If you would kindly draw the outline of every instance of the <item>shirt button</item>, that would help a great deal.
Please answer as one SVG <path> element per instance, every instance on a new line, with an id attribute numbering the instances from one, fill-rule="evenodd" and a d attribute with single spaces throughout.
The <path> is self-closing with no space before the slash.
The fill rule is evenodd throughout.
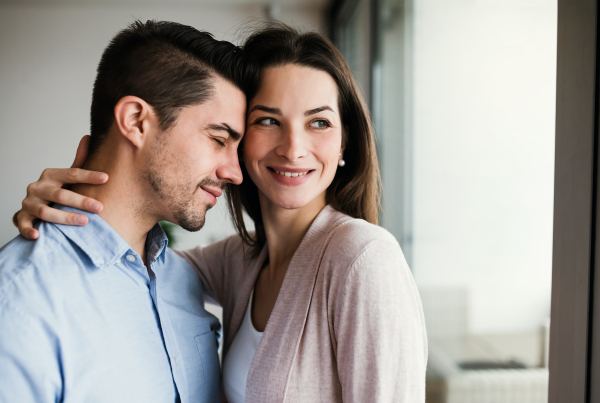
<path id="1" fill-rule="evenodd" d="M 121 258 L 117 259 L 116 264 L 120 264 L 121 263 L 121 259 L 119 259 Z"/>
<path id="2" fill-rule="evenodd" d="M 131 262 L 134 262 L 136 259 L 134 255 L 130 254 L 126 256 L 126 259 Z"/>

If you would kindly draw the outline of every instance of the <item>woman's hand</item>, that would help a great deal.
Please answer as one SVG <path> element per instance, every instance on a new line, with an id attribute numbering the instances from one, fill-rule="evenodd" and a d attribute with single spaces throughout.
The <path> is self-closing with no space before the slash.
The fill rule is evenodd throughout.
<path id="1" fill-rule="evenodd" d="M 88 219 L 85 215 L 67 212 L 50 207 L 48 203 L 53 202 L 91 212 L 98 213 L 102 211 L 103 207 L 101 203 L 94 199 L 80 195 L 62 187 L 63 185 L 80 183 L 91 184 L 102 184 L 108 181 L 108 174 L 80 169 L 84 164 L 87 157 L 90 136 L 84 136 L 79 143 L 75 159 L 71 167 L 67 169 L 45 169 L 38 181 L 30 184 L 27 188 L 27 195 L 22 204 L 22 209 L 16 215 L 14 220 L 21 235 L 28 239 L 37 239 L 40 232 L 33 227 L 34 221 L 38 218 L 45 221 L 62 224 L 73 225 L 87 225 Z"/>

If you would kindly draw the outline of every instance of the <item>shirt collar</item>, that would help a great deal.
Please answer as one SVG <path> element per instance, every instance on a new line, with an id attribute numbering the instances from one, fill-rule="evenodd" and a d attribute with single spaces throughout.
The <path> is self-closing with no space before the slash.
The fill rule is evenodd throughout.
<path id="1" fill-rule="evenodd" d="M 148 232 L 147 236 L 146 247 L 147 257 L 150 263 L 152 263 L 158 259 L 160 259 L 162 263 L 164 263 L 166 251 L 168 244 L 168 238 L 160 225 L 158 223 Z"/>
<path id="2" fill-rule="evenodd" d="M 95 266 L 100 267 L 110 266 L 117 262 L 127 251 L 131 250 L 130 246 L 109 224 L 96 214 L 70 207 L 65 206 L 55 203 L 54 208 L 64 211 L 77 213 L 86 215 L 88 218 L 88 224 L 84 226 L 75 226 L 58 224 L 54 224 L 61 232 L 81 249 L 91 260 Z M 165 255 L 168 242 L 166 235 L 158 223 L 148 233 L 146 243 L 146 249 L 150 264 L 154 263 L 159 257 L 164 264 Z"/>

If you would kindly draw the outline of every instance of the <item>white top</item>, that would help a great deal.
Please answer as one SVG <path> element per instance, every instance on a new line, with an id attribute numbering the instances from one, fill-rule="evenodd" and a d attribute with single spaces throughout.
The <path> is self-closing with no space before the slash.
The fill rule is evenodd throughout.
<path id="1" fill-rule="evenodd" d="M 223 384 L 226 397 L 229 403 L 244 403 L 247 377 L 253 359 L 260 343 L 263 333 L 256 330 L 252 324 L 251 315 L 253 292 L 252 290 L 247 306 L 243 321 L 238 332 L 235 336 L 226 356 L 223 365 Z"/>

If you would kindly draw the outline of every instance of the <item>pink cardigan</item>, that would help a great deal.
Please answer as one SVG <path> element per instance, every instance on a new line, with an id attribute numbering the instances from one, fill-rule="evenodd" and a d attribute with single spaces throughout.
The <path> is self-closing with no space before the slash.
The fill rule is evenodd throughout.
<path id="1" fill-rule="evenodd" d="M 414 281 L 398 244 L 392 235 L 382 228 L 343 214 L 327 206 L 317 216 L 293 257 L 248 375 L 246 394 L 246 402 L 405 402 L 416 403 L 425 401 L 425 373 L 427 358 L 427 342 L 421 303 Z M 206 296 L 223 306 L 224 350 L 225 357 L 241 324 L 251 292 L 267 255 L 266 247 L 255 257 L 236 235 L 208 247 L 179 252 L 198 272 L 202 280 Z"/>

